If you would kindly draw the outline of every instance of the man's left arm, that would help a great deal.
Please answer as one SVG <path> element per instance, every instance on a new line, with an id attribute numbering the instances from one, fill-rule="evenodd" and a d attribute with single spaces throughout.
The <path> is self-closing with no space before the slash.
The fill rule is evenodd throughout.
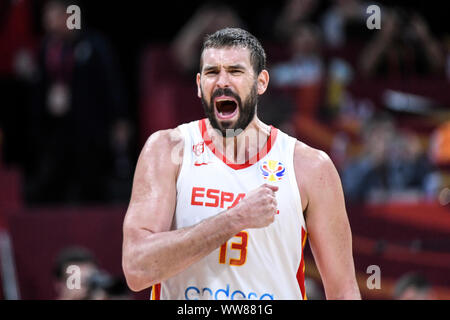
<path id="1" fill-rule="evenodd" d="M 327 299 L 357 299 L 361 298 L 356 278 L 352 250 L 352 240 L 351 231 L 346 211 L 344 197 L 341 182 L 337 170 L 329 157 L 324 152 L 302 145 L 298 144 L 296 148 L 295 167 L 302 196 L 302 200 L 306 200 L 305 216 L 310 245 L 316 264 L 321 276 Z"/>

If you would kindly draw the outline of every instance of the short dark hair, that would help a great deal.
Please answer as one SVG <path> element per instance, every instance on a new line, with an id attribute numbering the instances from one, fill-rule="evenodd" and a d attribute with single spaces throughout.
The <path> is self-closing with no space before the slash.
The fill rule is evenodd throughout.
<path id="1" fill-rule="evenodd" d="M 66 267 L 71 264 L 84 263 L 90 263 L 97 266 L 97 262 L 93 254 L 87 249 L 83 247 L 71 246 L 72 247 L 67 247 L 60 251 L 54 262 L 53 275 L 58 279 L 63 279 Z"/>
<path id="2" fill-rule="evenodd" d="M 240 28 L 225 28 L 219 30 L 212 34 L 205 37 L 201 52 L 203 55 L 204 50 L 210 48 L 238 47 L 247 48 L 250 52 L 250 60 L 254 70 L 257 75 L 264 69 L 266 68 L 266 54 L 261 44 L 257 38 L 247 31 Z M 202 57 L 200 60 L 200 72 L 202 68 Z"/>

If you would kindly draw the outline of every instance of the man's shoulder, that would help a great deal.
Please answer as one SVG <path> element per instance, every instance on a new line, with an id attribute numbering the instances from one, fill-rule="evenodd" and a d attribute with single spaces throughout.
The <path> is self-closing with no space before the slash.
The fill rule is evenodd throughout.
<path id="1" fill-rule="evenodd" d="M 184 138 L 181 131 L 178 127 L 176 128 L 160 130 L 153 133 L 149 136 L 142 149 L 141 153 L 140 158 L 144 160 L 149 159 L 154 159 L 156 158 L 164 162 L 164 159 L 167 159 L 168 156 L 178 158 L 182 155 L 184 147 Z"/>
<path id="2" fill-rule="evenodd" d="M 310 180 L 323 179 L 324 177 L 328 177 L 335 174 L 336 168 L 332 160 L 328 154 L 322 150 L 314 148 L 302 142 L 297 140 L 296 143 L 294 153 L 294 165 L 297 176 L 306 181 Z"/>
<path id="3" fill-rule="evenodd" d="M 184 139 L 181 131 L 179 127 L 175 127 L 177 128 L 159 130 L 154 132 L 148 137 L 144 147 L 150 145 L 168 146 L 175 145 L 179 143 L 184 141 Z"/>
<path id="4" fill-rule="evenodd" d="M 295 145 L 294 156 L 294 166 L 298 184 L 302 199 L 305 199 L 305 205 L 308 206 L 310 201 L 323 191 L 328 190 L 335 190 L 339 184 L 339 177 L 336 168 L 331 159 L 326 152 L 312 147 L 302 142 L 297 140 Z"/>
<path id="5" fill-rule="evenodd" d="M 328 163 L 332 163 L 332 162 L 328 154 L 322 150 L 314 148 L 310 146 L 303 142 L 296 140 L 294 154 L 294 164 L 299 165 L 311 167 L 311 169 L 318 166 L 322 166 Z"/>
<path id="6" fill-rule="evenodd" d="M 184 147 L 185 136 L 189 134 L 189 130 L 191 130 L 198 125 L 201 120 L 196 120 L 184 123 L 174 128 L 169 129 L 165 129 L 156 131 L 149 136 L 143 147 L 142 152 L 144 154 L 150 153 L 156 150 L 163 153 L 167 151 L 172 152 L 174 149 L 183 151 Z"/>

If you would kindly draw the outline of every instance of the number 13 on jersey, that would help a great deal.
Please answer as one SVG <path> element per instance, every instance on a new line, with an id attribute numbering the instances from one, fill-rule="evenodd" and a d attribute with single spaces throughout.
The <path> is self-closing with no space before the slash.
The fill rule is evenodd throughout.
<path id="1" fill-rule="evenodd" d="M 228 263 L 233 266 L 240 266 L 245 264 L 247 256 L 248 234 L 246 231 L 241 231 L 234 236 L 231 240 L 234 240 L 234 238 L 240 238 L 240 242 L 228 241 L 223 244 L 220 248 L 219 257 L 219 263 L 224 264 Z M 230 250 L 234 250 L 239 252 L 239 259 L 233 258 L 229 258 L 227 262 L 228 245 L 230 242 Z"/>

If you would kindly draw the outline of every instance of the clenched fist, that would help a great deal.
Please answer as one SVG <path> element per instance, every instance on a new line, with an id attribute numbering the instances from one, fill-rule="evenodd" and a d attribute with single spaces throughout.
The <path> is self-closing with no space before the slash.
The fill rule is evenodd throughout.
<path id="1" fill-rule="evenodd" d="M 277 212 L 277 203 L 275 193 L 279 188 L 268 184 L 264 184 L 256 189 L 249 192 L 244 199 L 240 201 L 238 205 L 230 212 L 237 220 L 243 229 L 254 228 L 260 228 L 268 226 L 272 223 Z"/>

